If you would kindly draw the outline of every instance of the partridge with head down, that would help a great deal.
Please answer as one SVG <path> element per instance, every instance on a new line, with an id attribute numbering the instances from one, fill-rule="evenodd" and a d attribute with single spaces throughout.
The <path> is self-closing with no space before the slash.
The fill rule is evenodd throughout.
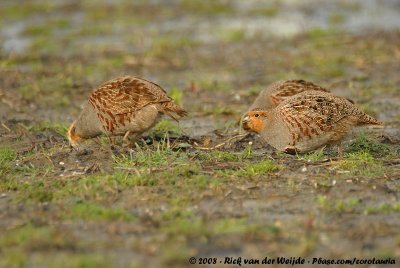
<path id="1" fill-rule="evenodd" d="M 137 137 L 154 126 L 161 114 L 166 114 L 175 120 L 179 117 L 185 116 L 187 113 L 184 109 L 175 104 L 162 88 L 156 84 L 137 77 L 126 76 L 111 80 L 103 84 L 93 91 L 77 120 L 73 122 L 68 131 L 68 138 L 72 147 L 77 147 L 80 141 L 98 136 L 102 134 L 109 136 L 120 136 L 124 135 L 124 142 L 129 138 L 133 139 Z"/>
<path id="2" fill-rule="evenodd" d="M 288 98 L 283 101 L 276 107 L 272 109 L 262 109 L 255 108 L 246 115 L 243 124 L 243 128 L 248 131 L 259 133 L 266 142 L 278 150 L 293 154 L 297 152 L 302 153 L 311 151 L 321 147 L 324 145 L 339 142 L 349 131 L 353 126 L 369 124 L 382 124 L 377 120 L 358 109 L 355 105 L 345 98 L 339 97 L 326 92 L 314 91 L 307 91 Z"/>

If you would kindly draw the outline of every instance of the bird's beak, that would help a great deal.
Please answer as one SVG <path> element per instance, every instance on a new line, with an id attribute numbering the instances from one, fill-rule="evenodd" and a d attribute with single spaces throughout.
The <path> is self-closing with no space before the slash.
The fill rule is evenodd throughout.
<path id="1" fill-rule="evenodd" d="M 81 140 L 81 137 L 76 134 L 75 129 L 75 123 L 73 123 L 69 129 L 67 135 L 68 141 L 69 139 L 70 146 L 74 148 L 74 149 L 78 149 L 79 145 L 79 141 Z"/>
<path id="2" fill-rule="evenodd" d="M 247 131 L 250 131 L 250 127 L 249 125 L 250 121 L 250 117 L 248 115 L 246 116 L 242 119 L 242 128 Z"/>
<path id="3" fill-rule="evenodd" d="M 80 144 L 78 142 L 74 141 L 70 141 L 70 146 L 75 150 L 79 150 L 79 146 Z"/>

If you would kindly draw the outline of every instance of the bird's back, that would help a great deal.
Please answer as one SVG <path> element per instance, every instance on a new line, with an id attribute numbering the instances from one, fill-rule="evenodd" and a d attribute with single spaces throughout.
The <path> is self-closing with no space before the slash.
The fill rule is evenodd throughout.
<path id="1" fill-rule="evenodd" d="M 96 89 L 94 90 L 89 99 L 89 102 L 100 111 L 115 115 L 132 113 L 142 108 L 146 105 L 171 101 L 164 90 L 159 86 L 153 83 L 140 78 L 127 76 L 119 78 L 109 81 L 101 85 Z"/>
<path id="2" fill-rule="evenodd" d="M 270 84 L 265 90 L 261 91 L 259 95 L 251 106 L 249 110 L 256 108 L 269 109 L 277 106 L 283 101 L 288 98 L 305 91 L 311 91 L 309 90 L 324 92 L 328 92 L 330 91 L 309 81 L 301 80 L 281 80 Z"/>
<path id="3" fill-rule="evenodd" d="M 319 147 L 326 143 L 334 142 L 341 139 L 349 130 L 353 126 L 363 124 L 380 124 L 377 120 L 358 109 L 355 105 L 345 98 L 339 97 L 326 92 L 316 91 L 306 91 L 298 94 L 285 100 L 274 109 L 276 119 L 286 126 L 286 137 L 292 141 L 290 145 L 299 147 L 301 151 L 308 151 Z"/>

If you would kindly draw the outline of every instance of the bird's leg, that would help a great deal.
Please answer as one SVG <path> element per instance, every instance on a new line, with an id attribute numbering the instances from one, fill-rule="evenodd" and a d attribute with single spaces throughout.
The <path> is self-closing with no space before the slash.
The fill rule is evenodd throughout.
<path id="1" fill-rule="evenodd" d="M 343 148 L 341 144 L 338 144 L 337 147 L 338 158 L 341 159 L 343 158 Z"/>
<path id="2" fill-rule="evenodd" d="M 127 131 L 124 136 L 123 139 L 124 143 L 125 142 L 130 139 L 128 139 L 128 138 L 130 134 L 130 131 Z"/>
<path id="3" fill-rule="evenodd" d="M 124 136 L 123 139 L 123 147 L 131 147 L 132 144 L 129 138 L 129 135 L 132 133 L 129 131 L 127 131 Z"/>
<path id="4" fill-rule="evenodd" d="M 108 136 L 109 141 L 111 145 L 115 145 L 115 140 L 116 142 L 115 137 Z"/>
<path id="5" fill-rule="evenodd" d="M 134 133 L 130 131 L 129 131 L 124 135 L 123 140 L 123 147 L 127 147 L 129 148 L 133 147 L 134 144 L 137 139 L 140 135 L 140 133 Z"/>
<path id="6" fill-rule="evenodd" d="M 116 145 L 115 147 L 116 142 L 116 138 L 114 137 L 108 136 L 109 142 L 110 142 L 110 146 L 111 150 L 115 151 L 116 152 L 115 150 L 117 150 Z"/>

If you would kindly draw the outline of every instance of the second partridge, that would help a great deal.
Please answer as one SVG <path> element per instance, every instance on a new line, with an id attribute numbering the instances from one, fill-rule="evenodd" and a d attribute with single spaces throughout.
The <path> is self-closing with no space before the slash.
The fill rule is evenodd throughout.
<path id="1" fill-rule="evenodd" d="M 266 142 L 278 150 L 291 154 L 309 152 L 325 145 L 339 142 L 349 131 L 354 126 L 372 124 L 372 125 L 381 124 L 379 121 L 360 110 L 351 102 L 345 98 L 339 97 L 329 93 L 318 91 L 307 91 L 288 98 L 281 102 L 277 107 L 270 109 L 255 108 L 248 113 L 243 122 L 243 128 L 248 131 L 259 133 Z"/>

